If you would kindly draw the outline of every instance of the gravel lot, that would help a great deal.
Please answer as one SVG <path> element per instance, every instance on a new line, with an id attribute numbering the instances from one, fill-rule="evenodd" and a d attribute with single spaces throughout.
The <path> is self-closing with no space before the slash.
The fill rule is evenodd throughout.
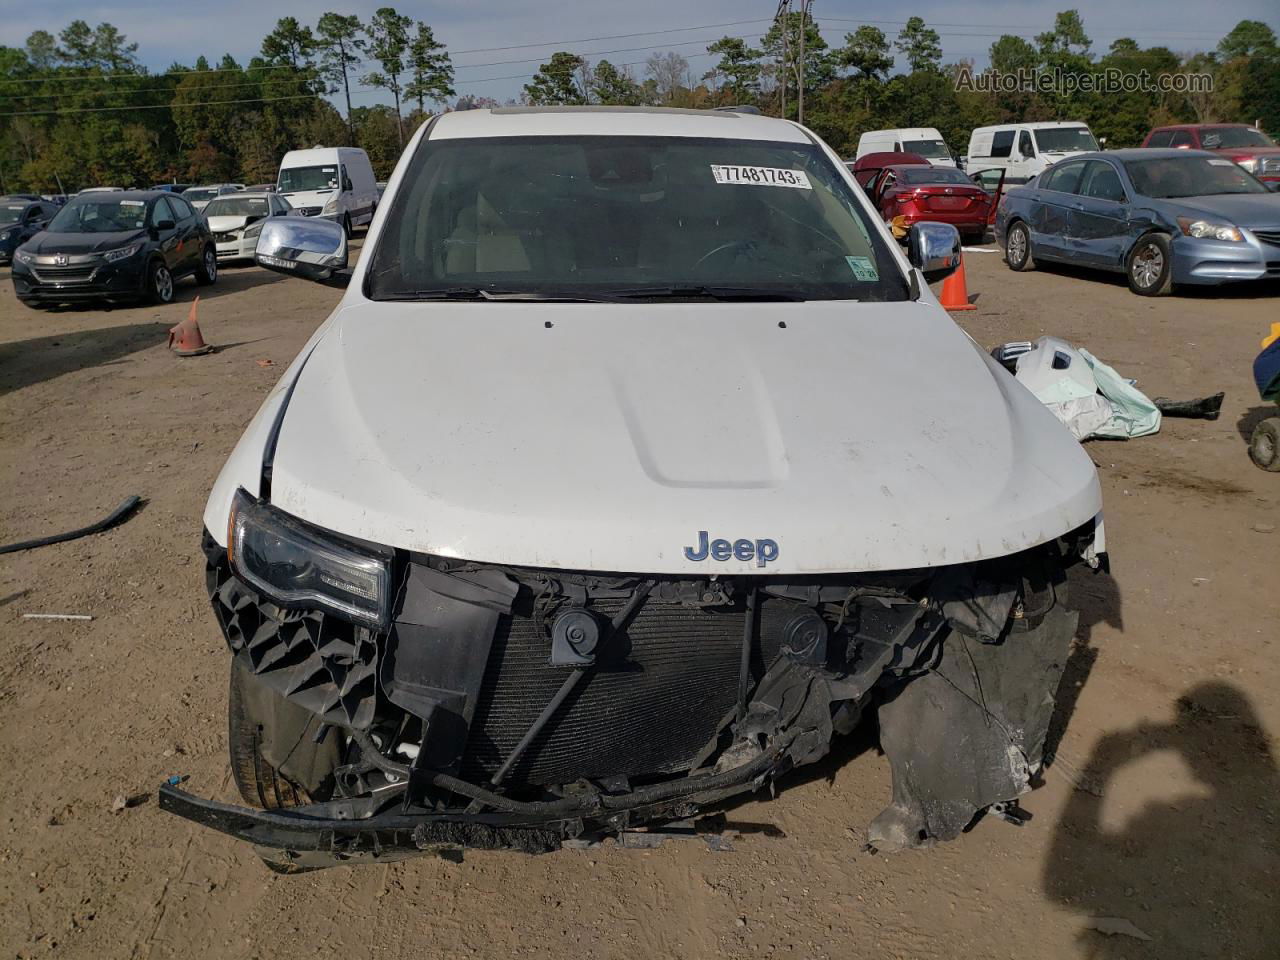
<path id="1" fill-rule="evenodd" d="M 199 541 L 204 500 L 218 468 L 269 388 L 340 295 L 336 291 L 252 269 L 228 270 L 200 301 L 200 323 L 216 354 L 182 361 L 165 349 L 166 328 L 185 316 L 196 289 L 186 280 L 169 308 L 31 311 L 16 302 L 5 270 L 0 282 L 0 542 L 82 526 L 135 492 L 148 500 L 142 513 L 108 534 L 0 558 L 0 724 L 8 742 L 0 848 L 0 945 L 7 956 L 133 957 L 422 956 L 756 957 L 1273 958 L 1280 939 L 1280 792 L 1274 735 L 1280 730 L 1280 481 L 1249 463 L 1243 434 L 1262 412 L 1248 368 L 1280 301 L 1275 284 L 1146 301 L 1110 277 L 1044 270 L 1014 275 L 994 253 L 971 253 L 966 264 L 979 311 L 956 315 L 981 345 L 1054 333 L 1087 347 L 1151 394 L 1182 398 L 1228 392 L 1219 422 L 1169 421 L 1155 438 L 1088 445 L 1103 480 L 1113 574 L 1072 580 L 1082 625 L 1062 693 L 1057 760 L 1024 806 L 1035 818 L 1021 830 L 989 817 L 951 845 L 889 857 L 863 852 L 865 825 L 889 799 L 889 766 L 863 738 L 729 815 L 744 832 L 732 852 L 713 853 L 695 841 L 673 841 L 651 852 L 608 847 L 539 857 L 469 853 L 461 865 L 436 859 L 284 877 L 269 873 L 247 847 L 157 811 L 154 790 L 167 774 L 188 774 L 193 791 L 232 800 L 225 744 L 226 649 L 206 603 Z M 1127 919 L 1150 941 L 1088 930 L 1096 917 Z M 93 622 L 23 621 L 38 612 L 93 614 Z M 947 384 L 920 383 L 945 407 Z M 113 812 L 118 794 L 136 804 Z"/>

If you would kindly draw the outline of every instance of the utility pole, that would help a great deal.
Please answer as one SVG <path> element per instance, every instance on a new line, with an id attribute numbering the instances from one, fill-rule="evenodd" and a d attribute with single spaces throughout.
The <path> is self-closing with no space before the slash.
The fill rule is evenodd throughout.
<path id="1" fill-rule="evenodd" d="M 781 85 L 780 90 L 780 116 L 785 120 L 786 106 L 786 92 L 789 71 L 788 42 L 790 0 L 780 0 L 775 15 L 775 23 L 781 21 L 782 55 L 781 67 L 778 73 Z"/>
<path id="2" fill-rule="evenodd" d="M 809 12 L 813 0 L 800 0 L 800 14 L 801 12 L 799 44 L 797 78 L 798 96 L 798 122 L 803 125 L 804 119 L 805 58 L 805 45 Z"/>

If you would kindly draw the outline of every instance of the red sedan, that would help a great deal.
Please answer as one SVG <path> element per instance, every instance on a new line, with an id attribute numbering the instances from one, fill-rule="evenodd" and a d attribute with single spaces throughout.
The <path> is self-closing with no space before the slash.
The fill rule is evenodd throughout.
<path id="1" fill-rule="evenodd" d="M 901 164 L 884 167 L 867 189 L 868 194 L 890 226 L 895 237 L 903 238 L 912 224 L 919 221 L 932 221 L 953 224 L 966 242 L 981 242 L 985 237 L 992 200 L 992 196 L 959 169 L 915 164 Z"/>

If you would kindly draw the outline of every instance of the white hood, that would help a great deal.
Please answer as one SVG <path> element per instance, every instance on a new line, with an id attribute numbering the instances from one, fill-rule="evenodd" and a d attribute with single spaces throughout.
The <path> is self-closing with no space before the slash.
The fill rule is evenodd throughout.
<path id="1" fill-rule="evenodd" d="M 294 208 L 313 207 L 322 207 L 336 194 L 333 188 L 313 191 L 297 191 L 278 194 L 286 199 Z"/>
<path id="2" fill-rule="evenodd" d="M 206 218 L 211 231 L 215 233 L 231 232 L 242 229 L 249 217 L 245 215 L 215 215 Z"/>
<path id="3" fill-rule="evenodd" d="M 333 531 L 406 549 L 513 565 L 652 573 L 815 573 L 933 566 L 1008 554 L 1052 539 L 1086 522 L 1101 510 L 1094 464 L 1056 419 L 933 304 L 802 303 L 621 305 L 498 303 L 370 303 L 356 300 L 321 333 L 287 405 L 274 462 L 271 501 L 284 510 Z M 763 571 L 752 561 L 687 560 L 683 547 L 697 547 L 700 530 L 715 538 L 777 541 L 778 557 Z M 248 467 L 239 448 L 213 495 L 206 521 L 219 537 L 232 484 Z M 264 406 L 276 409 L 279 391 Z"/>

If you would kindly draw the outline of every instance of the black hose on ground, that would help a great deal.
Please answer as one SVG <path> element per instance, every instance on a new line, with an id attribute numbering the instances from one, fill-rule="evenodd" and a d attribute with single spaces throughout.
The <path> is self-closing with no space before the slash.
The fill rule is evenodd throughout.
<path id="1" fill-rule="evenodd" d="M 0 554 L 6 554 L 72 540 L 103 531 L 122 521 L 142 503 L 141 497 L 134 495 L 127 497 L 109 516 L 94 524 L 64 533 L 0 546 Z"/>

